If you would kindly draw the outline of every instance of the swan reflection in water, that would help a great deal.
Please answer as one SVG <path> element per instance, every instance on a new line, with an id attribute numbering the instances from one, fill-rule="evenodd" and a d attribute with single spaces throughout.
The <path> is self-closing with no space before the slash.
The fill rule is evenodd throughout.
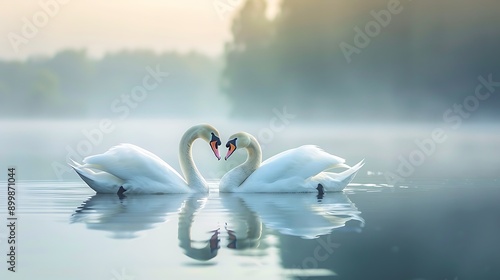
<path id="1" fill-rule="evenodd" d="M 221 235 L 225 237 L 227 241 L 224 247 L 237 250 L 260 248 L 260 242 L 263 238 L 263 226 L 285 235 L 297 236 L 306 239 L 310 239 L 329 234 L 335 229 L 344 228 L 356 231 L 360 231 L 364 223 L 361 213 L 349 199 L 345 193 L 327 193 L 322 199 L 308 193 L 272 194 L 230 193 L 195 194 L 147 195 L 120 198 L 115 195 L 103 194 L 96 194 L 84 202 L 71 217 L 71 221 L 75 223 L 85 223 L 88 229 L 105 231 L 112 233 L 111 238 L 129 239 L 139 237 L 138 232 L 151 229 L 156 225 L 168 221 L 169 217 L 178 215 L 178 244 L 186 256 L 196 260 L 207 261 L 216 257 L 220 248 Z M 222 235 L 218 224 L 214 224 L 213 229 L 206 233 L 206 239 L 194 240 L 191 236 L 191 230 L 196 215 L 201 212 L 207 203 L 219 203 L 217 215 L 223 217 L 225 224 Z M 350 221 L 360 221 L 357 223 L 346 225 Z"/>
<path id="2" fill-rule="evenodd" d="M 241 197 L 235 194 L 229 193 L 220 193 L 219 195 L 222 206 L 225 209 L 230 213 L 229 220 L 226 221 L 224 229 L 227 234 L 227 248 L 241 250 L 250 249 L 259 247 L 262 236 L 262 222 L 258 215 L 253 211 L 248 208 Z"/>
<path id="3" fill-rule="evenodd" d="M 189 196 L 189 194 L 155 195 L 143 195 L 123 197 L 121 198 L 114 194 L 96 194 L 83 202 L 81 206 L 76 209 L 71 218 L 71 223 L 84 223 L 88 229 L 104 231 L 111 233 L 110 237 L 116 239 L 130 239 L 138 237 L 138 232 L 152 229 L 155 225 L 166 222 L 170 216 L 177 214 L 182 204 Z"/>
<path id="4" fill-rule="evenodd" d="M 179 214 L 178 233 L 179 245 L 184 251 L 185 255 L 197 260 L 209 260 L 216 256 L 219 248 L 219 228 L 210 232 L 211 236 L 206 241 L 195 241 L 191 239 L 190 231 L 195 213 L 204 206 L 206 202 L 207 194 L 184 194 L 124 196 L 122 197 L 112 194 L 96 194 L 83 202 L 81 206 L 77 208 L 71 217 L 71 223 L 84 223 L 88 229 L 104 231 L 112 233 L 109 237 L 116 239 L 132 239 L 139 236 L 138 232 L 153 229 L 155 225 L 167 222 L 169 218 Z M 205 247 L 199 248 L 199 243 L 207 243 Z"/>
<path id="5" fill-rule="evenodd" d="M 208 240 L 196 241 L 191 238 L 191 229 L 196 212 L 203 208 L 207 202 L 206 195 L 200 194 L 192 194 L 185 202 L 181 208 L 178 221 L 178 233 L 179 245 L 183 250 L 185 255 L 193 259 L 204 261 L 208 261 L 216 256 L 220 247 L 219 245 L 220 239 L 219 240 L 220 229 L 218 228 L 208 232 L 212 234 Z"/>
<path id="6" fill-rule="evenodd" d="M 230 244 L 229 248 L 240 249 L 258 246 L 262 233 L 262 223 L 268 228 L 279 232 L 285 235 L 297 236 L 306 239 L 312 239 L 324 235 L 330 234 L 333 230 L 346 227 L 348 221 L 359 221 L 349 226 L 347 230 L 360 231 L 364 224 L 364 219 L 360 216 L 360 212 L 344 193 L 338 192 L 318 197 L 307 194 L 288 193 L 284 194 L 268 194 L 246 193 L 220 194 L 224 206 L 236 215 L 234 221 L 236 227 L 241 227 L 241 222 L 246 223 L 246 233 L 239 237 L 240 231 L 226 227 Z"/>

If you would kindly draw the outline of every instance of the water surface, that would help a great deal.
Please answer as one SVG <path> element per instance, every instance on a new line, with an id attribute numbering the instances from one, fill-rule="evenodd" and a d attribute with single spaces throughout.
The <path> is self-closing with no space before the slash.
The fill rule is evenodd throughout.
<path id="1" fill-rule="evenodd" d="M 313 279 L 409 279 L 496 279 L 499 275 L 500 247 L 498 241 L 500 234 L 500 211 L 498 182 L 453 182 L 425 180 L 403 187 L 391 187 L 375 184 L 353 184 L 343 193 L 327 193 L 322 199 L 313 194 L 223 194 L 216 191 L 217 182 L 211 182 L 212 192 L 208 195 L 157 195 L 131 196 L 121 199 L 114 195 L 96 195 L 82 182 L 49 182 L 27 181 L 19 183 L 17 223 L 18 260 L 15 274 L 8 271 L 4 262 L 1 273 L 3 279 L 162 279 L 173 277 L 177 279 L 236 277 L 240 279 L 254 279 L 261 276 L 270 279 L 299 279 L 304 276 Z M 1 250 L 4 257 L 6 250 L 6 230 L 1 230 Z M 1 211 L 0 221 L 6 222 L 6 212 Z M 6 197 L 3 192 L 0 197 L 4 210 Z"/>
<path id="2" fill-rule="evenodd" d="M 217 191 L 218 180 L 229 169 L 245 159 L 245 153 L 235 154 L 232 161 L 217 161 L 205 142 L 197 141 L 193 149 L 194 158 L 203 175 L 210 180 L 211 193 L 207 195 L 157 195 L 129 196 L 122 199 L 115 195 L 97 195 L 72 171 L 54 169 L 54 164 L 64 166 L 67 156 L 75 157 L 72 153 L 85 138 L 83 130 L 93 130 L 97 121 L 0 121 L 0 144 L 2 148 L 0 180 L 0 279 L 103 279 L 107 280 L 148 279 L 415 279 L 500 279 L 500 176 L 500 158 L 496 156 L 500 148 L 499 125 L 463 126 L 456 131 L 447 130 L 448 141 L 439 144 L 403 181 L 393 184 L 387 181 L 387 172 L 396 173 L 402 157 L 407 158 L 418 147 L 414 141 L 426 139 L 436 126 L 431 124 L 411 127 L 387 125 L 328 125 L 291 123 L 281 131 L 273 131 L 273 138 L 262 138 L 264 159 L 284 150 L 304 144 L 315 144 L 353 164 L 364 158 L 367 163 L 343 193 L 326 193 L 323 198 L 313 194 L 222 194 Z M 186 128 L 198 122 L 166 120 L 114 122 L 115 130 L 105 135 L 86 152 L 92 154 L 103 152 L 112 146 L 123 142 L 134 143 L 155 153 L 178 170 L 177 148 L 179 139 Z M 17 189 L 16 232 L 16 273 L 8 272 L 8 255 L 7 169 L 10 165 L 16 168 Z M 234 132 L 245 130 L 257 135 L 268 127 L 268 123 L 234 123 L 227 121 L 213 121 L 224 139 Z M 86 154 L 76 154 L 76 161 Z"/>

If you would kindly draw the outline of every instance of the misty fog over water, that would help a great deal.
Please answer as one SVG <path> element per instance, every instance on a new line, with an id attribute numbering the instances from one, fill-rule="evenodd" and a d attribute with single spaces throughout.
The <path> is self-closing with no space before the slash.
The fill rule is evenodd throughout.
<path id="1" fill-rule="evenodd" d="M 278 12 L 272 18 L 267 15 L 269 2 L 261 0 L 241 1 L 230 19 L 230 36 L 221 54 L 216 56 L 197 51 L 180 52 L 176 50 L 158 51 L 146 48 L 124 48 L 92 57 L 92 46 L 77 48 L 63 48 L 44 54 L 28 56 L 24 59 L 0 59 L 0 112 L 2 155 L 8 164 L 32 165 L 22 176 L 34 179 L 77 179 L 66 167 L 66 158 L 70 156 L 80 160 L 87 155 L 103 152 L 118 143 L 131 142 L 152 151 L 177 168 L 177 146 L 181 135 L 190 126 L 199 123 L 212 123 L 226 136 L 241 130 L 253 133 L 264 146 L 264 159 L 284 150 L 306 144 L 315 144 L 353 164 L 364 158 L 370 175 L 383 174 L 398 177 L 424 176 L 435 177 L 477 177 L 495 174 L 499 162 L 492 154 L 498 149 L 500 89 L 498 17 L 495 13 L 499 6 L 498 1 L 484 0 L 474 3 L 403 1 L 302 1 L 288 0 L 280 2 Z M 206 163 L 208 151 L 196 143 L 199 166 L 211 178 L 219 178 L 234 162 Z M 217 16 L 219 10 L 209 10 Z"/>
<path id="2" fill-rule="evenodd" d="M 353 123 L 338 123 L 332 124 L 303 122 L 297 119 L 286 120 L 287 124 L 277 119 L 271 126 L 270 121 L 235 121 L 214 118 L 210 123 L 219 129 L 223 145 L 231 134 L 241 131 L 246 131 L 256 136 L 263 146 L 263 160 L 283 151 L 301 145 L 312 144 L 317 145 L 330 153 L 345 158 L 348 164 L 354 164 L 364 158 L 367 163 L 357 178 L 361 180 L 375 180 L 380 183 L 387 182 L 387 172 L 404 177 L 471 178 L 494 177 L 499 170 L 500 158 L 493 156 L 500 147 L 499 124 L 464 124 L 455 130 L 448 126 L 428 124 L 413 125 L 395 124 L 376 125 Z M 25 120 L 2 121 L 0 145 L 5 148 L 1 154 L 4 164 L 18 166 L 19 179 L 79 181 L 77 175 L 66 165 L 67 157 L 80 161 L 86 156 L 104 152 L 113 146 L 122 143 L 131 143 L 147 149 L 157 155 L 179 171 L 178 158 L 178 148 L 180 139 L 185 130 L 202 120 L 174 119 L 140 119 L 127 121 L 109 121 L 108 126 L 100 127 L 102 120 L 83 121 Z M 244 161 L 247 152 L 241 151 L 229 161 L 216 161 L 206 143 L 200 140 L 194 143 L 193 156 L 202 173 L 209 179 L 218 179 L 229 169 Z M 434 134 L 435 130 L 443 130 L 437 139 Z M 220 147 L 221 155 L 225 153 L 224 145 Z"/>

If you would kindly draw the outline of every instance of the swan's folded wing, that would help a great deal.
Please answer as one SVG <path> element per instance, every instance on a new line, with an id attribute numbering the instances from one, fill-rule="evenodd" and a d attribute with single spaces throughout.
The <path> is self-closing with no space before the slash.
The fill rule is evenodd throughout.
<path id="1" fill-rule="evenodd" d="M 252 173 L 248 179 L 255 182 L 270 183 L 278 181 L 284 178 L 297 177 L 305 179 L 312 177 L 325 170 L 345 163 L 345 159 L 332 155 L 313 145 L 306 145 L 297 148 L 288 150 L 274 156 L 264 161 L 258 169 Z"/>
<path id="2" fill-rule="evenodd" d="M 143 177 L 153 180 L 157 180 L 159 181 L 167 176 L 173 180 L 180 181 L 175 183 L 182 184 L 183 180 L 177 171 L 157 156 L 146 150 L 131 144 L 122 144 L 113 147 L 106 152 L 102 154 L 87 157 L 83 160 L 87 167 L 96 168 L 109 173 L 123 180 L 131 180 Z"/>
<path id="3" fill-rule="evenodd" d="M 87 168 L 83 168 L 72 166 L 73 168 L 83 181 L 87 183 L 88 186 L 98 193 L 116 193 L 121 185 L 123 184 L 123 181 L 115 176 L 105 172 L 95 171 L 91 169 Z"/>

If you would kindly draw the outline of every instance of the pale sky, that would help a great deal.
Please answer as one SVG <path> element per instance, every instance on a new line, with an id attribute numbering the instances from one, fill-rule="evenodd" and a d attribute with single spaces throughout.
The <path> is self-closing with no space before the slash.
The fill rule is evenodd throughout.
<path id="1" fill-rule="evenodd" d="M 0 59 L 22 59 L 32 55 L 51 55 L 60 50 L 69 48 L 86 49 L 89 55 L 99 57 L 106 52 L 111 52 L 126 49 L 151 49 L 159 52 L 171 50 L 186 52 L 193 50 L 212 55 L 221 54 L 225 40 L 229 40 L 231 19 L 244 2 L 243 0 L 24 0 L 20 1 L 0 0 Z M 267 0 L 271 3 L 269 12 L 275 14 L 278 0 Z M 40 3 L 48 3 L 46 8 Z M 217 11 L 216 6 L 224 10 Z"/>

